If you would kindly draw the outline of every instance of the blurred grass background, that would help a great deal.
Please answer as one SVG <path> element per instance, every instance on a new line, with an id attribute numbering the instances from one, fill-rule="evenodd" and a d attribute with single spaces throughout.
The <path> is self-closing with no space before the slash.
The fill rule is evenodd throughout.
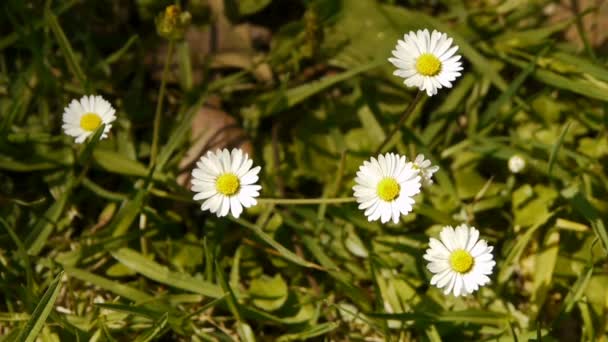
<path id="1" fill-rule="evenodd" d="M 7 0 L 0 7 L 0 335 L 2 340 L 79 341 L 288 341 L 309 339 L 331 341 L 552 341 L 606 341 L 608 299 L 607 234 L 608 76 L 608 1 L 492 0 L 449 1 L 297 0 L 193 0 L 180 2 L 193 18 L 170 60 L 156 169 L 148 168 L 154 119 L 168 43 L 155 32 L 154 17 L 173 1 L 51 1 Z M 397 40 L 407 31 L 425 28 L 446 32 L 460 47 L 466 69 L 454 87 L 424 100 L 386 149 L 412 157 L 422 152 L 441 167 L 434 186 L 417 198 L 417 209 L 398 224 L 369 223 L 354 204 L 299 206 L 265 204 L 252 208 L 239 220 L 217 218 L 201 212 L 187 186 L 193 161 L 210 148 L 241 147 L 261 166 L 262 197 L 350 197 L 356 168 L 376 150 L 416 92 L 394 77 L 387 59 Z M 465 222 L 476 227 L 495 249 L 497 264 L 491 285 L 466 298 L 448 297 L 429 285 L 430 275 L 422 258 L 429 236 L 435 236 L 443 225 Z M 78 147 L 61 130 L 61 113 L 70 100 L 86 94 L 101 94 L 115 106 L 118 116 L 109 139 Z M 528 162 L 524 173 L 510 174 L 506 161 L 516 153 Z"/>

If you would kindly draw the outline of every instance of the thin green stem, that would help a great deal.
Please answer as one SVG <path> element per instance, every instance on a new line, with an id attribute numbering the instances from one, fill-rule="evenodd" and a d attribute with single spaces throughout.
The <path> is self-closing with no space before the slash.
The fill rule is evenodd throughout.
<path id="1" fill-rule="evenodd" d="M 346 197 L 344 198 L 307 198 L 299 199 L 277 198 L 258 198 L 257 202 L 261 204 L 276 204 L 299 205 L 303 205 L 326 204 L 334 204 L 351 203 L 357 200 L 353 197 Z"/>
<path id="2" fill-rule="evenodd" d="M 400 129 L 403 124 L 408 116 L 412 113 L 418 103 L 419 103 L 423 96 L 423 91 L 419 90 L 416 95 L 414 99 L 408 106 L 400 118 L 397 124 L 376 150 L 374 155 L 381 153 L 383 149 L 393 137 Z"/>
<path id="3" fill-rule="evenodd" d="M 169 67 L 173 52 L 174 48 L 174 41 L 170 40 L 169 43 L 165 62 L 163 70 L 157 103 L 154 121 L 153 136 L 152 144 L 150 154 L 150 160 L 149 165 L 150 167 L 155 164 L 158 148 L 158 144 L 160 125 L 161 116 L 164 97 L 165 90 Z"/>
<path id="4" fill-rule="evenodd" d="M 298 205 L 332 204 L 336 204 L 351 203 L 357 200 L 353 197 L 344 197 L 340 198 L 300 198 L 296 199 L 282 198 L 258 198 L 257 201 L 260 204 L 275 204 Z M 200 201 L 196 201 L 189 197 L 179 194 L 173 194 L 153 187 L 149 192 L 153 195 L 160 198 L 170 199 L 187 203 L 200 203 Z"/>
<path id="5" fill-rule="evenodd" d="M 580 10 L 579 1 L 575 0 L 571 0 L 571 7 L 575 15 L 576 27 L 584 47 L 586 52 L 593 61 L 596 61 L 597 59 L 594 51 L 587 36 L 583 21 L 583 16 L 589 13 L 590 9 L 587 9 L 582 12 Z"/>

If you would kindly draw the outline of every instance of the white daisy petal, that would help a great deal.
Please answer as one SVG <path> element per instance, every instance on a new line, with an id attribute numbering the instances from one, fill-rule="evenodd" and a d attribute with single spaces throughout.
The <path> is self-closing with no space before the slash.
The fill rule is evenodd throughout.
<path id="1" fill-rule="evenodd" d="M 244 209 L 238 199 L 238 196 L 233 196 L 231 197 L 230 198 L 230 211 L 233 217 L 238 218 Z"/>
<path id="2" fill-rule="evenodd" d="M 422 178 L 422 184 L 425 186 L 429 186 L 433 184 L 433 180 L 432 178 L 434 173 L 435 173 L 439 170 L 439 166 L 432 164 L 430 160 L 425 160 L 424 154 L 418 154 L 416 158 L 413 163 L 413 169 L 418 170 L 419 174 Z"/>
<path id="3" fill-rule="evenodd" d="M 412 209 L 414 202 L 412 197 L 420 192 L 421 180 L 406 160 L 404 156 L 392 153 L 386 153 L 363 163 L 360 167 L 353 188 L 354 195 L 359 205 L 359 209 L 364 210 L 364 214 L 371 222 L 379 219 L 383 224 L 391 220 L 397 224 L 401 215 L 407 215 Z"/>
<path id="4" fill-rule="evenodd" d="M 201 206 L 202 211 L 208 210 L 220 217 L 230 214 L 237 219 L 244 210 L 258 203 L 254 198 L 259 197 L 260 185 L 255 184 L 259 179 L 258 174 L 261 168 L 259 166 L 252 168 L 253 162 L 242 150 L 238 149 L 229 150 L 223 149 L 214 152 L 210 151 L 200 158 L 192 172 L 192 191 L 196 192 L 193 200 L 206 200 Z"/>
<path id="5" fill-rule="evenodd" d="M 66 135 L 74 137 L 76 143 L 83 143 L 101 124 L 106 124 L 100 139 L 106 138 L 112 127 L 112 123 L 116 118 L 114 114 L 115 110 L 111 107 L 110 103 L 105 100 L 100 96 L 92 96 L 84 96 L 79 100 L 72 100 L 64 110 L 62 117 L 63 124 L 62 127 Z"/>
<path id="6" fill-rule="evenodd" d="M 227 215 L 230 209 L 230 197 L 226 196 L 225 195 L 222 199 L 222 202 L 219 211 L 216 213 L 218 217 L 223 217 Z"/>
<path id="7" fill-rule="evenodd" d="M 214 213 L 218 210 L 221 203 L 221 197 L 223 197 L 219 194 L 215 194 L 215 195 L 205 201 L 201 206 L 201 210 L 206 211 L 204 210 L 209 210 L 210 212 Z"/>
<path id="8" fill-rule="evenodd" d="M 459 75 L 458 71 L 462 70 L 460 61 L 461 56 L 455 54 L 459 47 L 453 44 L 453 39 L 442 33 L 435 30 L 431 33 L 426 29 L 415 32 L 410 32 L 404 35 L 403 40 L 398 40 L 395 50 L 392 51 L 392 57 L 388 59 L 397 69 L 394 74 L 405 79 L 404 82 L 408 87 L 416 87 L 426 92 L 429 97 L 437 94 L 439 88 L 452 88 L 451 82 Z"/>
<path id="9" fill-rule="evenodd" d="M 487 245 L 487 241 L 479 239 L 479 232 L 476 228 L 463 224 L 455 229 L 449 226 L 444 227 L 440 233 L 440 240 L 430 238 L 429 246 L 423 258 L 428 261 L 427 268 L 433 274 L 430 283 L 443 291 L 446 295 L 451 293 L 455 296 L 467 295 L 472 293 L 490 282 L 490 276 L 495 265 L 492 253 L 493 247 Z"/>

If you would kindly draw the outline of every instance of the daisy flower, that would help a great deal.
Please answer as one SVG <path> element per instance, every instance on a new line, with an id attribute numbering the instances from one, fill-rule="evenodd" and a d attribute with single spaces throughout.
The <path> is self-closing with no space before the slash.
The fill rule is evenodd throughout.
<path id="1" fill-rule="evenodd" d="M 356 199 L 359 204 L 359 209 L 365 210 L 364 214 L 370 222 L 380 219 L 382 223 L 387 223 L 391 217 L 394 223 L 398 223 L 401 214 L 406 215 L 411 212 L 414 201 L 413 196 L 420 192 L 421 178 L 418 171 L 414 169 L 413 164 L 406 161 L 406 157 L 391 153 L 379 155 L 377 159 L 372 157 L 370 161 L 365 161 L 357 173 L 355 180 L 356 184 L 353 188 Z"/>
<path id="2" fill-rule="evenodd" d="M 454 54 L 458 50 L 458 46 L 452 46 L 453 39 L 448 37 L 445 33 L 441 33 L 435 30 L 430 35 L 428 29 L 405 33 L 403 40 L 399 40 L 395 50 L 392 51 L 393 57 L 388 59 L 397 69 L 393 74 L 405 79 L 404 83 L 410 87 L 416 86 L 421 90 L 426 92 L 428 96 L 435 95 L 439 89 L 444 87 L 451 88 L 454 80 L 461 75 L 462 66 L 460 60 L 462 56 Z"/>
<path id="3" fill-rule="evenodd" d="M 440 241 L 431 237 L 424 259 L 430 262 L 427 266 L 428 270 L 434 274 L 430 283 L 443 290 L 446 295 L 452 292 L 454 296 L 467 295 L 472 293 L 490 282 L 489 276 L 495 264 L 492 253 L 493 247 L 487 245 L 486 241 L 479 238 L 479 231 L 475 228 L 463 224 L 454 229 L 450 226 L 444 227 L 440 234 Z"/>
<path id="4" fill-rule="evenodd" d="M 75 138 L 75 143 L 81 143 L 97 129 L 101 124 L 105 124 L 104 132 L 102 134 L 101 139 L 106 138 L 111 128 L 112 122 L 116 119 L 115 110 L 108 101 L 99 96 L 89 95 L 91 96 L 84 96 L 79 100 L 72 100 L 68 106 L 64 108 L 63 119 L 63 128 L 66 134 Z"/>
<path id="5" fill-rule="evenodd" d="M 432 179 L 433 174 L 439 170 L 439 166 L 436 165 L 432 166 L 430 160 L 425 160 L 424 154 L 418 154 L 416 158 L 413 163 L 414 169 L 418 170 L 422 179 L 423 185 L 428 186 L 434 183 Z"/>
<path id="6" fill-rule="evenodd" d="M 243 211 L 243 207 L 248 208 L 258 203 L 255 198 L 259 196 L 260 185 L 255 184 L 258 180 L 259 166 L 252 168 L 253 162 L 242 150 L 234 148 L 231 152 L 227 149 L 219 150 L 213 152 L 209 151 L 206 155 L 200 158 L 192 172 L 192 191 L 197 192 L 194 196 L 194 200 L 205 200 L 200 207 L 202 211 L 208 210 L 220 217 L 226 216 L 229 212 L 237 219 Z"/>
<path id="7" fill-rule="evenodd" d="M 526 163 L 525 159 L 521 156 L 517 154 L 516 154 L 512 156 L 511 156 L 508 161 L 508 167 L 511 172 L 516 174 L 521 172 L 525 169 L 526 165 Z"/>

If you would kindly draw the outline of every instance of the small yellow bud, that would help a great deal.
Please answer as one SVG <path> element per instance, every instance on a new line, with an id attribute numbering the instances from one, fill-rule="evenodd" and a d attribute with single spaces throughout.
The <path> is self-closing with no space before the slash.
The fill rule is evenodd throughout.
<path id="1" fill-rule="evenodd" d="M 166 7 L 164 11 L 159 14 L 156 19 L 156 26 L 158 34 L 163 37 L 170 40 L 179 40 L 183 39 L 185 32 L 189 25 L 191 20 L 191 16 L 189 12 L 185 11 L 186 12 L 181 11 L 180 7 L 176 5 L 171 5 Z"/>

